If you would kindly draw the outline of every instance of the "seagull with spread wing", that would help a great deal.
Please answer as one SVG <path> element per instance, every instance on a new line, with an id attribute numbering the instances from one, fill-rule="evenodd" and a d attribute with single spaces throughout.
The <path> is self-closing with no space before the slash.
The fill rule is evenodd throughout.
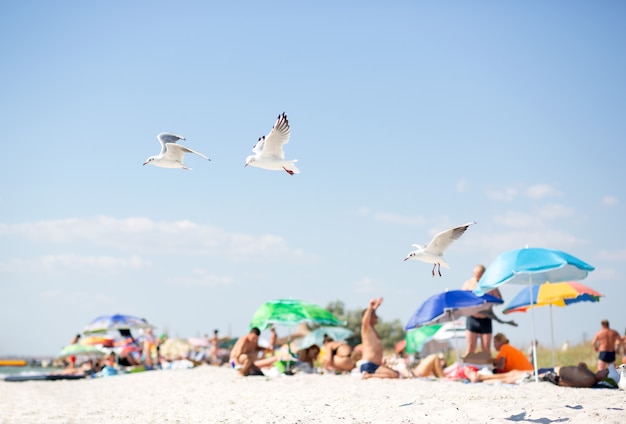
<path id="1" fill-rule="evenodd" d="M 178 143 L 179 140 L 186 140 L 183 136 L 171 133 L 164 132 L 157 135 L 157 138 L 161 145 L 161 150 L 160 154 L 148 158 L 142 165 L 151 164 L 158 167 L 169 168 L 181 168 L 185 170 L 190 170 L 182 161 L 185 153 L 192 153 L 210 161 L 209 158 L 202 154 Z"/>
<path id="2" fill-rule="evenodd" d="M 404 260 L 408 260 L 413 259 L 422 261 L 428 263 L 433 263 L 432 275 L 435 276 L 435 269 L 437 266 L 439 276 L 442 276 L 440 269 L 442 265 L 446 268 L 450 268 L 443 258 L 443 255 L 445 251 L 453 242 L 461 237 L 470 225 L 476 224 L 476 222 L 470 222 L 470 223 L 446 230 L 439 233 L 425 246 L 417 244 L 412 245 L 418 249 L 410 252 Z"/>
<path id="3" fill-rule="evenodd" d="M 300 173 L 300 171 L 295 165 L 296 160 L 285 160 L 285 156 L 283 146 L 289 142 L 290 132 L 290 126 L 284 111 L 278 118 L 272 129 L 268 135 L 260 137 L 252 150 L 256 154 L 247 156 L 245 166 L 252 166 L 269 170 L 283 170 L 291 175 Z"/>

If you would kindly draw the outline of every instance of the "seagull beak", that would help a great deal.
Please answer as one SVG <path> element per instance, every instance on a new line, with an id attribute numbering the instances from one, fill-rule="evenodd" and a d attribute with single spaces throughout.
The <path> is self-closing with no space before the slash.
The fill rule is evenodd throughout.
<path id="1" fill-rule="evenodd" d="M 144 162 L 143 164 L 144 166 L 149 162 Z"/>
<path id="2" fill-rule="evenodd" d="M 248 163 L 247 163 L 243 166 L 246 167 L 248 166 Z"/>
<path id="3" fill-rule="evenodd" d="M 404 261 L 407 261 L 409 259 L 408 255 L 405 259 L 404 257 Z"/>

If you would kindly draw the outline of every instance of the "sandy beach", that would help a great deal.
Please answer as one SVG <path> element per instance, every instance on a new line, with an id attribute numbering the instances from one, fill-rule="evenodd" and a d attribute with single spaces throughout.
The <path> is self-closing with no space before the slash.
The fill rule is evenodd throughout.
<path id="1" fill-rule="evenodd" d="M 350 375 L 299 374 L 292 376 L 280 375 L 272 377 L 240 377 L 231 369 L 225 367 L 202 366 L 186 370 L 156 371 L 102 378 L 68 381 L 0 382 L 0 422 L 5 423 L 333 423 L 338 422 L 361 423 L 499 423 L 522 422 L 545 423 L 563 422 L 574 423 L 626 423 L 626 394 L 623 390 L 601 389 L 578 389 L 558 387 L 546 382 L 505 385 L 470 384 L 457 381 L 436 381 L 424 379 L 378 380 L 363 380 Z"/>

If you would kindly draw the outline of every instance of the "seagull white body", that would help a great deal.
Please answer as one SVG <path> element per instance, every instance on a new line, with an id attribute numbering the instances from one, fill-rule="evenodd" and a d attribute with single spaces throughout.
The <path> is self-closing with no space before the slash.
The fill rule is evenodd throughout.
<path id="1" fill-rule="evenodd" d="M 190 169 L 182 162 L 185 153 L 193 153 L 207 160 L 211 160 L 208 157 L 192 149 L 177 143 L 180 140 L 186 140 L 183 136 L 171 133 L 164 132 L 157 135 L 157 138 L 161 145 L 161 151 L 159 155 L 149 157 L 142 165 L 151 164 L 158 167 L 169 168 L 178 168 L 186 170 Z"/>
<path id="2" fill-rule="evenodd" d="M 434 238 L 425 246 L 417 244 L 412 245 L 418 249 L 410 252 L 404 260 L 414 259 L 433 264 L 432 275 L 434 276 L 436 267 L 438 267 L 438 273 L 440 277 L 441 275 L 440 267 L 450 268 L 443 258 L 443 255 L 446 249 L 456 240 L 462 236 L 470 225 L 476 224 L 476 222 L 472 222 L 443 231 L 434 236 Z"/>
<path id="3" fill-rule="evenodd" d="M 260 137 L 258 141 L 252 150 L 255 154 L 247 157 L 245 166 L 252 166 L 269 170 L 283 170 L 291 175 L 300 173 L 300 171 L 295 165 L 296 160 L 285 160 L 285 156 L 283 146 L 289 142 L 290 134 L 290 127 L 284 111 L 278 118 L 272 129 L 268 135 Z"/>

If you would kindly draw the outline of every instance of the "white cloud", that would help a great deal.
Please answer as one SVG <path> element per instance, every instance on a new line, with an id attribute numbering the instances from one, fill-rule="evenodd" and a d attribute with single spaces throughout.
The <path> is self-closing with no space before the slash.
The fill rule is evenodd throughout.
<path id="1" fill-rule="evenodd" d="M 0 238 L 14 236 L 25 238 L 36 243 L 90 243 L 94 245 L 114 248 L 124 251 L 160 254 L 226 255 L 232 259 L 239 260 L 262 256 L 264 258 L 279 256 L 283 258 L 297 258 L 301 260 L 316 260 L 314 256 L 290 247 L 284 238 L 271 234 L 256 235 L 232 232 L 207 224 L 199 224 L 188 220 L 178 221 L 156 221 L 143 217 L 135 217 L 120 219 L 102 216 L 88 218 L 39 221 L 12 225 L 0 223 Z"/>
<path id="2" fill-rule="evenodd" d="M 575 247 L 587 245 L 587 241 L 567 232 L 555 230 L 548 228 L 522 228 L 510 230 L 500 230 L 478 236 L 474 238 L 474 246 L 480 250 L 484 250 L 494 256 L 509 250 L 522 248 L 527 246 L 532 247 L 546 247 L 570 252 Z"/>
<path id="3" fill-rule="evenodd" d="M 548 220 L 564 218 L 568 218 L 573 217 L 575 213 L 574 209 L 558 204 L 551 204 L 538 209 L 537 214 L 542 218 L 548 219 Z"/>
<path id="4" fill-rule="evenodd" d="M 53 301 L 57 302 L 60 301 L 71 304 L 109 304 L 113 302 L 113 298 L 105 294 L 80 291 L 69 291 L 69 292 L 56 289 L 49 289 L 40 292 L 39 296 L 49 301 Z"/>
<path id="5" fill-rule="evenodd" d="M 557 197 L 562 195 L 555 187 L 548 184 L 537 184 L 529 187 L 525 190 L 524 194 L 528 197 L 536 200 L 545 198 L 550 197 Z"/>
<path id="6" fill-rule="evenodd" d="M 548 221 L 557 219 L 570 218 L 575 215 L 575 210 L 560 204 L 551 204 L 542 207 L 536 208 L 529 212 L 515 211 L 507 211 L 494 217 L 494 222 L 499 223 L 510 228 L 532 228 L 539 229 L 544 228 L 548 225 Z"/>
<path id="7" fill-rule="evenodd" d="M 548 184 L 536 184 L 524 188 L 520 185 L 506 187 L 498 189 L 491 187 L 487 188 L 485 192 L 486 195 L 489 199 L 499 201 L 513 201 L 521 195 L 531 199 L 536 200 L 561 196 L 562 194 L 556 187 Z"/>
<path id="8" fill-rule="evenodd" d="M 235 279 L 230 276 L 217 276 L 210 273 L 207 270 L 198 268 L 193 270 L 191 276 L 181 276 L 167 279 L 166 283 L 174 285 L 180 285 L 190 287 L 209 287 L 231 285 Z"/>
<path id="9" fill-rule="evenodd" d="M 391 212 L 377 211 L 372 211 L 368 208 L 359 208 L 358 211 L 359 214 L 367 216 L 371 216 L 375 220 L 381 222 L 404 225 L 413 226 L 423 226 L 426 222 L 426 218 L 419 216 L 408 216 L 395 213 Z"/>
<path id="10" fill-rule="evenodd" d="M 493 188 L 487 188 L 485 192 L 486 195 L 489 199 L 499 201 L 511 201 L 515 199 L 519 194 L 519 189 L 512 187 L 508 187 L 503 189 L 498 190 Z"/>
<path id="11" fill-rule="evenodd" d="M 494 216 L 494 222 L 498 223 L 510 228 L 525 228 L 536 227 L 539 221 L 535 215 L 527 212 L 509 211 L 501 215 Z"/>
<path id="12" fill-rule="evenodd" d="M 606 195 L 608 196 L 604 196 L 601 200 L 602 204 L 606 206 L 614 206 L 618 204 L 619 203 L 619 199 L 616 197 Z"/>
<path id="13" fill-rule="evenodd" d="M 423 225 L 426 221 L 423 217 L 417 216 L 406 216 L 398 214 L 386 212 L 375 212 L 374 215 L 374 219 L 378 221 L 396 224 L 406 225 L 413 226 L 419 226 Z"/>
<path id="14" fill-rule="evenodd" d="M 626 249 L 617 249 L 615 250 L 602 250 L 596 255 L 598 259 L 615 262 L 626 262 Z"/>
<path id="15" fill-rule="evenodd" d="M 114 274 L 126 269 L 142 269 L 151 267 L 151 262 L 145 260 L 138 256 L 133 256 L 126 258 L 122 258 L 107 256 L 82 256 L 69 253 L 54 255 L 47 255 L 29 259 L 21 259 L 17 258 L 4 262 L 0 262 L 0 271 L 14 273 L 27 273 L 46 272 L 60 274 L 65 274 L 79 272 L 89 272 L 93 271 L 104 272 Z"/>

